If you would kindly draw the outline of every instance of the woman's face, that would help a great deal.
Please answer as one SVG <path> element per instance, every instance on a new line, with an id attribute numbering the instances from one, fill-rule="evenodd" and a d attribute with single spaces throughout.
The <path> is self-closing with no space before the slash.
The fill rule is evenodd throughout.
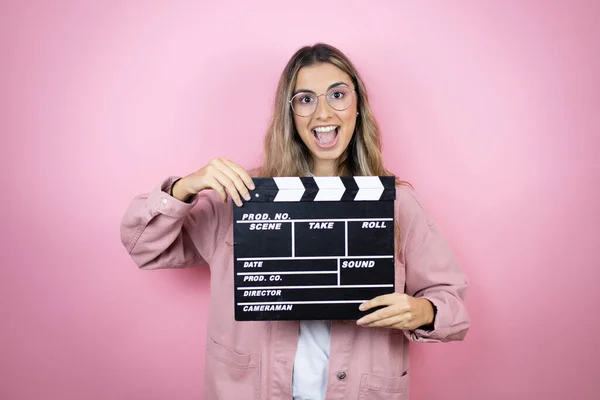
<path id="1" fill-rule="evenodd" d="M 298 73 L 293 95 L 303 92 L 292 100 L 294 108 L 304 115 L 311 111 L 310 103 L 315 100 L 310 94 L 316 95 L 325 94 L 317 97 L 316 110 L 310 116 L 300 116 L 294 113 L 294 120 L 295 126 L 302 140 L 310 151 L 313 157 L 314 169 L 324 169 L 319 166 L 332 165 L 342 155 L 348 146 L 354 132 L 357 116 L 357 97 L 350 76 L 334 65 L 329 63 L 321 63 L 301 68 Z M 334 109 L 327 101 L 327 96 L 336 108 L 343 108 L 351 101 L 350 106 L 343 110 Z"/>

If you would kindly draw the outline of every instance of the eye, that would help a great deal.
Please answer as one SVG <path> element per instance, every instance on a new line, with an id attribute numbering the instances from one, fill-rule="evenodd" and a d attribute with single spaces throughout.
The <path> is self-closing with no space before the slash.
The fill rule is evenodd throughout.
<path id="1" fill-rule="evenodd" d="M 313 94 L 301 92 L 296 95 L 293 99 L 293 103 L 298 106 L 305 106 L 314 104 L 316 100 Z"/>
<path id="2" fill-rule="evenodd" d="M 345 93 L 341 91 L 336 91 L 331 94 L 331 98 L 334 99 L 338 100 L 343 98 L 345 95 Z"/>

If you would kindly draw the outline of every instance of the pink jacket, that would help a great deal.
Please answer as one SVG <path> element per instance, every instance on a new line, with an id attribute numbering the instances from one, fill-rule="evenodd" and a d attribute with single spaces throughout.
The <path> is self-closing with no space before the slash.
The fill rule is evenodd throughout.
<path id="1" fill-rule="evenodd" d="M 203 191 L 189 204 L 180 201 L 163 192 L 175 178 L 171 177 L 150 193 L 136 196 L 122 220 L 121 235 L 123 244 L 140 269 L 179 268 L 209 264 L 211 269 L 211 295 L 206 352 L 204 400 L 271 400 L 292 398 L 292 371 L 298 338 L 298 321 L 238 322 L 234 321 L 232 223 L 232 204 L 223 204 L 214 191 Z M 409 340 L 420 342 L 440 342 L 463 339 L 469 327 L 469 318 L 463 302 L 467 286 L 467 280 L 438 227 L 430 221 L 412 191 L 406 187 L 398 187 L 395 209 L 401 228 L 402 255 L 396 259 L 395 287 L 410 295 L 429 299 L 438 308 L 433 331 L 403 331 L 381 328 L 358 327 L 354 321 L 332 321 L 330 357 L 326 399 L 373 399 L 400 400 L 409 398 Z"/>

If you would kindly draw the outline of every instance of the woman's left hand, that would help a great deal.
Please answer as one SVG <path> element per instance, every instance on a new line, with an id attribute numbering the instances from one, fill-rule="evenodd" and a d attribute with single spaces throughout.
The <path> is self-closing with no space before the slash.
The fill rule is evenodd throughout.
<path id="1" fill-rule="evenodd" d="M 434 310 L 432 305 L 427 299 L 417 298 L 401 293 L 390 294 L 379 296 L 362 304 L 359 308 L 362 312 L 377 307 L 386 306 L 365 316 L 358 320 L 356 324 L 367 327 L 381 327 L 398 329 L 403 330 L 413 330 L 426 325 L 432 324 L 434 320 Z"/>

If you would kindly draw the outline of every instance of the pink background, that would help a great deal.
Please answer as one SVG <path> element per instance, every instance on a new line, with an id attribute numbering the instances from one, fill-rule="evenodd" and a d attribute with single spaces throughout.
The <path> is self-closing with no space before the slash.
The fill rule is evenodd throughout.
<path id="1" fill-rule="evenodd" d="M 0 297 L 0 400 L 28 399 L 197 399 L 201 393 L 208 294 L 208 269 L 143 272 L 136 269 L 119 242 L 119 222 L 132 196 L 151 189 L 166 175 L 190 173 L 214 157 L 225 156 L 250 168 L 257 163 L 279 73 L 299 46 L 323 40 L 342 48 L 358 66 L 367 83 L 382 129 L 387 160 L 397 174 L 413 183 L 434 219 L 442 226 L 472 282 L 467 303 L 474 323 L 465 343 L 412 346 L 412 399 L 598 399 L 598 335 L 600 248 L 597 229 L 600 224 L 600 164 L 596 158 L 600 144 L 600 2 L 556 1 L 354 2 L 307 1 L 299 2 L 129 2 L 119 1 L 3 2 L 0 13 L 2 171 Z"/>

